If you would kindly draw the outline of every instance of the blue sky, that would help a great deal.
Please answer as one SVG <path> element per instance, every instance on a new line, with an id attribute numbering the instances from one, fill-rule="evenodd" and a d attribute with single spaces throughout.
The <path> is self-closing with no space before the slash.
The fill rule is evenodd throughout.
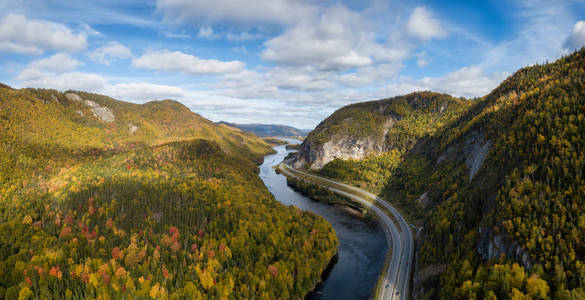
<path id="1" fill-rule="evenodd" d="M 3 70 L 0 81 L 17 88 L 30 87 L 82 90 L 104 94 L 123 100 L 140 103 L 151 100 L 170 98 L 180 101 L 196 112 L 214 121 L 273 123 L 292 125 L 301 128 L 312 128 L 336 109 L 353 102 L 390 97 L 418 90 L 432 90 L 470 98 L 485 95 L 518 68 L 555 59 L 585 45 L 585 0 L 561 1 L 520 0 L 516 1 L 401 1 L 367 0 L 358 1 L 300 0 L 165 0 L 141 1 L 0 0 L 0 64 Z"/>

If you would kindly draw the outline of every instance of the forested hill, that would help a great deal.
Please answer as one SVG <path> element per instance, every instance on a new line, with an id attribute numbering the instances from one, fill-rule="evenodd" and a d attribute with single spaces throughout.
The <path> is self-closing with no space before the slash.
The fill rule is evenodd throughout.
<path id="1" fill-rule="evenodd" d="M 244 131 L 253 133 L 260 137 L 295 137 L 306 136 L 310 130 L 304 129 L 300 129 L 293 127 L 284 125 L 268 124 L 238 124 L 221 121 L 220 120 L 219 124 L 224 124 L 233 127 L 238 128 Z"/>
<path id="2" fill-rule="evenodd" d="M 319 168 L 336 158 L 341 159 L 360 159 L 389 152 L 393 150 L 404 151 L 411 149 L 420 138 L 433 132 L 445 125 L 463 112 L 472 104 L 468 100 L 456 98 L 445 94 L 429 92 L 419 92 L 388 99 L 358 103 L 346 106 L 338 110 L 319 124 L 307 137 L 300 148 L 298 160 L 294 164 L 298 167 Z"/>
<path id="3" fill-rule="evenodd" d="M 127 103 L 100 95 L 77 92 L 62 93 L 52 90 L 0 88 L 0 299 L 112 299 L 135 298 L 142 299 L 301 298 L 319 282 L 322 272 L 336 251 L 337 241 L 334 231 L 324 219 L 281 204 L 274 199 L 257 175 L 257 163 L 272 149 L 256 136 L 212 123 L 174 101 L 154 101 L 142 105 Z"/>
<path id="4" fill-rule="evenodd" d="M 443 126 L 418 138 L 411 149 L 398 149 L 362 160 L 334 160 L 317 172 L 324 175 L 375 189 L 386 199 L 399 206 L 423 229 L 417 236 L 418 247 L 413 296 L 417 299 L 548 299 L 585 299 L 585 183 L 583 176 L 585 167 L 585 48 L 552 63 L 523 68 L 508 78 L 487 96 L 477 99 Z"/>
<path id="5" fill-rule="evenodd" d="M 3 119 L 2 125 L 7 127 L 6 134 L 12 134 L 14 139 L 20 140 L 32 147 L 46 146 L 52 148 L 74 149 L 79 150 L 95 148 L 118 149 L 141 145 L 156 145 L 174 141 L 201 138 L 217 141 L 225 152 L 242 151 L 247 157 L 259 161 L 269 149 L 268 145 L 251 134 L 219 126 L 191 111 L 180 103 L 172 100 L 152 101 L 141 105 L 116 100 L 102 95 L 79 92 L 71 92 L 61 93 L 54 90 L 30 89 L 17 90 L 0 87 L 0 102 Z"/>

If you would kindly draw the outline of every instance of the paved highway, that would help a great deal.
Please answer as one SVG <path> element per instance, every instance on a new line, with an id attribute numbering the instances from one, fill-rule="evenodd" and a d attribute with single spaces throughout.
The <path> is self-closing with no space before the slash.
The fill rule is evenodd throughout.
<path id="1" fill-rule="evenodd" d="M 367 207 L 377 215 L 382 222 L 384 230 L 386 234 L 388 245 L 391 249 L 391 260 L 383 274 L 383 283 L 376 296 L 377 299 L 408 299 L 409 286 L 414 250 L 414 238 L 409 225 L 399 212 L 390 204 L 371 193 L 356 187 L 301 171 L 282 163 L 278 167 L 288 175 L 310 181 L 314 179 L 319 181 L 319 184 L 333 191 L 348 197 L 362 204 Z M 380 206 L 387 210 L 390 214 L 380 208 Z"/>

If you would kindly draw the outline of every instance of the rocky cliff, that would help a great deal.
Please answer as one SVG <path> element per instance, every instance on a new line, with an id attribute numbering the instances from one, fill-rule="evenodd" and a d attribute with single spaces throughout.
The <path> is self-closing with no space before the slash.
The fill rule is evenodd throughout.
<path id="1" fill-rule="evenodd" d="M 419 92 L 403 96 L 387 99 L 360 103 L 347 106 L 340 109 L 326 119 L 311 132 L 303 143 L 293 166 L 300 168 L 318 169 L 334 159 L 362 159 L 366 157 L 383 153 L 392 149 L 405 150 L 411 149 L 419 138 L 434 131 L 456 115 L 462 108 L 468 106 L 468 101 L 456 98 L 443 94 L 427 92 Z"/>

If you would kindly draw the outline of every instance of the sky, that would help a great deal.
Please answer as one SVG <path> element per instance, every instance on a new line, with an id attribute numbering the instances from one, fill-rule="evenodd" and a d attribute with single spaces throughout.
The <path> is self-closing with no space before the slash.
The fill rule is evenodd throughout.
<path id="1" fill-rule="evenodd" d="M 416 91 L 435 91 L 468 98 L 480 97 L 487 94 L 508 76 L 521 67 L 555 60 L 585 45 L 585 0 L 550 1 L 530 0 L 475 1 L 295 0 L 116 0 L 82 1 L 60 0 L 0 0 L 0 82 L 16 88 L 34 87 L 93 92 L 136 103 L 160 99 L 175 99 L 210 120 L 243 123 L 283 124 L 310 129 L 337 109 L 350 103 L 392 97 Z"/>

